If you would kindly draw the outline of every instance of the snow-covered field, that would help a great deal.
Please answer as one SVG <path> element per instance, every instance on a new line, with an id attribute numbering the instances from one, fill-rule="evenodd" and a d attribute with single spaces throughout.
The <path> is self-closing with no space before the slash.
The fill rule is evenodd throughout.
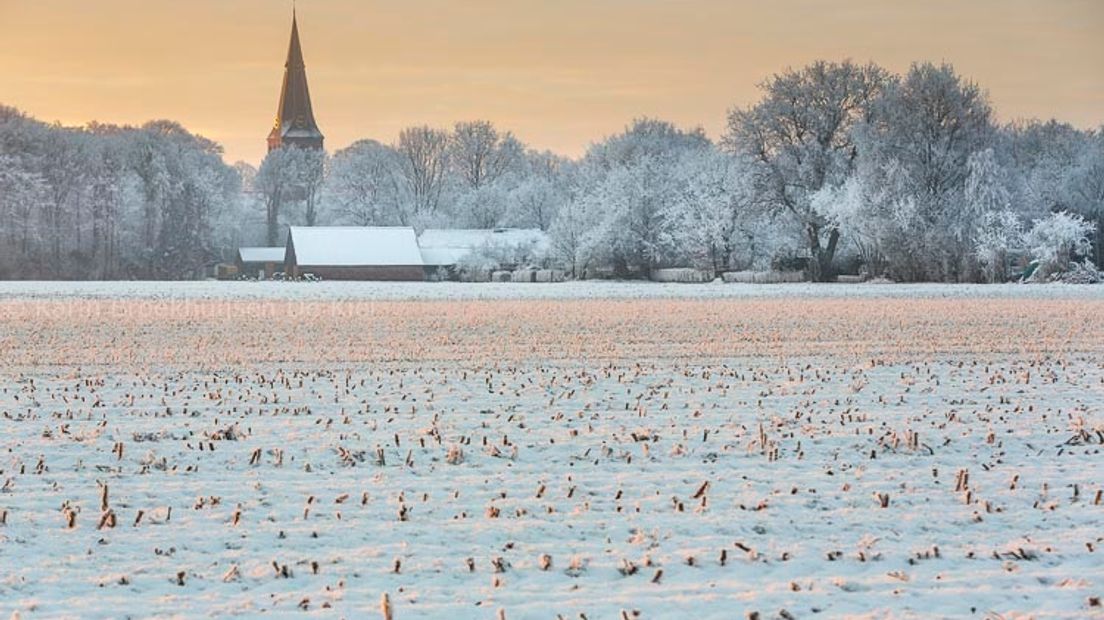
<path id="1" fill-rule="evenodd" d="M 403 282 L 331 282 L 295 283 L 270 281 L 94 282 L 22 281 L 0 281 L 0 299 L 78 299 L 83 298 L 192 300 L 199 299 L 262 300 L 406 300 L 539 299 L 770 298 L 919 298 L 1104 299 L 1104 286 L 1052 284 L 1012 284 L 990 285 L 953 284 L 890 284 L 868 283 L 856 285 L 824 284 L 725 284 L 720 282 L 696 284 L 619 281 L 580 281 L 526 284 L 507 283 Z"/>
<path id="2" fill-rule="evenodd" d="M 386 593 L 396 618 L 569 618 L 916 617 L 1101 617 L 1104 588 L 1104 291 L 1099 287 L 621 285 L 437 285 L 226 283 L 4 284 L 0 296 L 0 613 L 34 617 L 210 616 L 259 614 L 378 617 Z"/>

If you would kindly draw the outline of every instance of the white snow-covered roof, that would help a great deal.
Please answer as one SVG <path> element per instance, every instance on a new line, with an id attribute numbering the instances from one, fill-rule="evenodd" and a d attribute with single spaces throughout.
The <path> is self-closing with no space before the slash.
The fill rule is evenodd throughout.
<path id="1" fill-rule="evenodd" d="M 547 239 L 546 233 L 538 229 L 496 228 L 494 229 L 426 229 L 419 237 L 419 243 L 423 248 L 432 247 L 475 248 L 488 244 L 498 244 L 514 246 L 530 243 L 544 243 Z"/>
<path id="2" fill-rule="evenodd" d="M 537 252 L 547 248 L 549 242 L 547 234 L 538 229 L 497 228 L 495 229 L 427 229 L 419 236 L 418 241 L 425 265 L 455 265 L 468 255 L 477 250 L 487 248 L 514 248 L 531 245 Z"/>
<path id="3" fill-rule="evenodd" d="M 437 266 L 456 265 L 473 250 L 466 248 L 426 248 L 422 247 L 421 253 L 424 264 L 430 266 Z"/>
<path id="4" fill-rule="evenodd" d="M 422 266 L 423 262 L 414 230 L 410 227 L 302 227 L 292 226 L 289 233 L 289 242 L 293 245 L 297 264 L 301 266 Z"/>
<path id="5" fill-rule="evenodd" d="M 285 247 L 241 247 L 239 250 L 239 255 L 242 262 L 249 263 L 283 262 L 285 255 Z"/>

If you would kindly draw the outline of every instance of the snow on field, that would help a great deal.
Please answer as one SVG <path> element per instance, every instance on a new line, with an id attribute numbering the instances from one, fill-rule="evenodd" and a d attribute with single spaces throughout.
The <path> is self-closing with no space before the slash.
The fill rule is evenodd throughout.
<path id="1" fill-rule="evenodd" d="M 169 282 L 84 282 L 0 281 L 0 299 L 27 298 L 105 298 L 313 300 L 371 300 L 540 299 L 765 298 L 965 298 L 1104 299 L 1104 286 L 1052 284 L 1013 284 L 991 285 L 954 284 L 886 284 L 870 283 L 854 285 L 804 283 L 800 284 L 735 284 L 713 283 L 695 284 L 622 281 L 578 281 L 559 283 L 351 282 L 199 281 Z"/>
<path id="2" fill-rule="evenodd" d="M 249 284 L 261 299 L 212 282 L 193 285 L 0 286 L 0 613 L 36 617 L 202 616 L 259 614 L 378 617 L 385 592 L 397 618 L 581 618 L 874 617 L 1100 617 L 1104 534 L 1104 418 L 1104 298 L 1077 287 L 898 287 L 880 296 L 856 288 L 794 287 L 792 296 L 764 286 L 743 297 L 712 299 L 714 287 L 627 285 L 604 299 L 597 289 L 573 286 L 549 299 L 518 299 L 493 287 L 489 300 L 450 286 L 443 304 L 432 285 L 351 288 Z"/>

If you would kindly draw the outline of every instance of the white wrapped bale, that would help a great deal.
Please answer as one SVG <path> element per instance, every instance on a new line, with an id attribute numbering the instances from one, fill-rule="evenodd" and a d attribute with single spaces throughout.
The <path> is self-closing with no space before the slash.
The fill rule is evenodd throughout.
<path id="1" fill-rule="evenodd" d="M 461 269 L 460 271 L 458 279 L 463 282 L 487 282 L 492 281 L 492 272 L 490 270 L 479 268 Z"/>
<path id="2" fill-rule="evenodd" d="M 729 283 L 764 284 L 804 282 L 804 273 L 800 271 L 737 271 L 735 272 L 725 272 L 722 276 L 724 282 Z"/>
<path id="3" fill-rule="evenodd" d="M 491 277 L 491 282 L 508 282 L 512 281 L 512 272 L 505 270 L 497 270 L 492 272 Z"/>
<path id="4" fill-rule="evenodd" d="M 693 283 L 709 282 L 713 279 L 712 274 L 706 271 L 690 268 L 667 268 L 665 269 L 656 269 L 651 271 L 651 280 L 658 282 Z"/>
<path id="5" fill-rule="evenodd" d="M 565 277 L 563 270 L 550 269 L 541 269 L 535 271 L 534 281 L 540 283 L 564 282 Z"/>
<path id="6" fill-rule="evenodd" d="M 535 281 L 535 270 L 523 269 L 521 270 L 517 270 L 512 273 L 512 282 L 519 283 L 531 283 Z"/>

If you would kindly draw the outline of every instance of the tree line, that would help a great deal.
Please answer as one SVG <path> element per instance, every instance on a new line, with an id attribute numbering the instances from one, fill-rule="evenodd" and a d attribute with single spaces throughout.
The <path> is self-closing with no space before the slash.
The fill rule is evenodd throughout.
<path id="1" fill-rule="evenodd" d="M 178 124 L 165 121 L 152 122 L 138 128 L 93 124 L 78 129 L 38 122 L 9 107 L 0 108 L 0 278 L 87 279 L 176 279 L 200 277 L 213 259 L 235 246 L 241 189 L 240 174 L 223 162 L 219 145 L 192 134 Z"/>
<path id="2" fill-rule="evenodd" d="M 1082 130 L 1054 120 L 998 124 L 986 92 L 945 64 L 917 63 L 901 76 L 873 64 L 817 62 L 776 74 L 760 84 L 761 98 L 750 106 L 731 109 L 721 138 L 712 142 L 700 128 L 685 128 L 657 119 L 637 119 L 621 132 L 595 143 L 577 160 L 529 148 L 515 136 L 486 121 L 460 122 L 449 128 L 407 127 L 391 145 L 364 139 L 334 153 L 290 148 L 272 151 L 257 169 L 247 164 L 225 165 L 218 145 L 165 120 L 134 128 L 93 124 L 79 129 L 39 123 L 10 108 L 0 108 L 0 222 L 3 226 L 0 277 L 111 278 L 194 278 L 216 262 L 230 260 L 238 245 L 282 245 L 287 225 L 408 225 L 417 228 L 539 227 L 551 237 L 550 253 L 533 260 L 566 269 L 576 277 L 641 277 L 660 267 L 689 266 L 707 270 L 800 269 L 815 281 L 856 273 L 902 281 L 1002 281 L 1015 277 L 1028 265 L 1042 275 L 1104 260 L 1104 130 Z"/>

